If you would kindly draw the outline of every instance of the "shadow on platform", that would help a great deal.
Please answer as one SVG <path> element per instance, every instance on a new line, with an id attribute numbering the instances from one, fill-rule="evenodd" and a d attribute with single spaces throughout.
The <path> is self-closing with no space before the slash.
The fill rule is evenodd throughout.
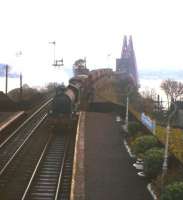
<path id="1" fill-rule="evenodd" d="M 89 108 L 88 111 L 91 112 L 110 113 L 108 112 L 124 113 L 125 109 L 125 107 L 121 105 L 116 104 L 109 102 L 94 102 L 89 104 Z"/>

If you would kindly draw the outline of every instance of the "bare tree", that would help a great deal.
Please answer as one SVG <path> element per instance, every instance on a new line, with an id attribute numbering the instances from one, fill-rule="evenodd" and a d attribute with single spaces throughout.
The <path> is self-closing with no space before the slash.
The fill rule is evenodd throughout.
<path id="1" fill-rule="evenodd" d="M 161 83 L 161 86 L 160 86 L 165 93 L 167 97 L 168 103 L 169 106 L 170 104 L 170 102 L 173 101 L 177 101 L 177 99 L 181 97 L 183 94 L 183 83 L 169 79 L 165 80 Z"/>
<path id="2" fill-rule="evenodd" d="M 49 83 L 48 83 L 46 87 L 47 91 L 51 92 L 49 91 L 55 91 L 55 90 L 59 85 L 60 87 L 60 84 L 56 82 L 51 82 Z"/>
<path id="3" fill-rule="evenodd" d="M 154 111 L 155 107 L 155 103 L 157 95 L 155 89 L 151 88 L 144 88 L 146 89 L 142 91 L 141 94 L 141 107 L 143 108 L 141 108 L 143 112 L 150 114 L 152 114 Z"/>
<path id="4" fill-rule="evenodd" d="M 144 88 L 146 89 L 141 92 L 142 97 L 147 99 L 156 100 L 157 95 L 155 89 L 153 88 Z"/>

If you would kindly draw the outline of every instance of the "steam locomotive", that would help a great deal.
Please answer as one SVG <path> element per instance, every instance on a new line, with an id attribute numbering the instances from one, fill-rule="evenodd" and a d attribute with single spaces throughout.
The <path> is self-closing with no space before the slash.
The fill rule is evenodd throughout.
<path id="1" fill-rule="evenodd" d="M 86 109 L 88 102 L 91 102 L 92 100 L 95 88 L 95 83 L 101 78 L 106 75 L 111 76 L 112 72 L 112 69 L 105 68 L 107 69 L 104 69 L 94 70 L 90 71 L 89 75 L 79 75 L 74 77 L 70 79 L 68 87 L 59 87 L 56 89 L 56 93 L 54 98 L 53 99 L 52 106 L 50 112 L 50 122 L 53 127 L 59 129 L 68 129 L 72 128 L 73 122 L 73 120 L 76 114 L 76 112 L 82 109 Z"/>

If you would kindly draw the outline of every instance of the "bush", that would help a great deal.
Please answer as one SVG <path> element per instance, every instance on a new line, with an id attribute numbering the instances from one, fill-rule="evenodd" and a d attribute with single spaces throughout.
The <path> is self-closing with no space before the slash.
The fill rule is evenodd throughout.
<path id="1" fill-rule="evenodd" d="M 26 85 L 21 89 L 23 89 L 22 92 L 22 100 L 25 101 L 30 101 L 36 97 L 37 95 L 41 95 L 40 94 L 37 90 L 38 89 L 31 88 Z M 20 89 L 18 88 L 16 88 L 14 89 L 9 92 L 8 93 L 9 98 L 13 100 L 15 102 L 21 101 L 20 100 Z"/>
<path id="2" fill-rule="evenodd" d="M 183 182 L 174 182 L 174 183 L 167 185 L 162 193 L 161 198 L 160 196 L 160 200 L 182 200 L 183 198 Z"/>
<path id="3" fill-rule="evenodd" d="M 164 155 L 164 149 L 160 148 L 153 148 L 146 151 L 146 152 L 144 156 L 144 173 L 145 173 L 147 177 L 152 178 L 156 177 L 162 170 L 163 159 Z"/>
<path id="4" fill-rule="evenodd" d="M 139 132 L 141 127 L 140 123 L 136 122 L 129 122 L 128 126 L 129 134 L 133 136 L 134 135 L 135 135 Z"/>
<path id="5" fill-rule="evenodd" d="M 143 154 L 148 150 L 151 148 L 156 147 L 158 147 L 159 146 L 158 141 L 156 137 L 152 135 L 144 135 L 146 136 L 141 136 L 136 138 L 132 145 L 132 150 L 133 150 L 135 154 L 140 155 L 138 154 Z"/>

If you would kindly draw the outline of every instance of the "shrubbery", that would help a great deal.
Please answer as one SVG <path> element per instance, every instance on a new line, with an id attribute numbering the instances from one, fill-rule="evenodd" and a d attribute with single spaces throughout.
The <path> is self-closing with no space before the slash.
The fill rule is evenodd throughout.
<path id="1" fill-rule="evenodd" d="M 25 85 L 27 84 L 23 85 L 22 92 L 22 98 L 21 100 L 24 101 L 32 101 L 36 96 L 40 95 L 40 94 L 37 89 L 33 88 L 31 88 L 27 85 Z M 9 98 L 13 100 L 15 102 L 21 101 L 20 100 L 20 90 L 19 88 L 16 88 L 14 89 L 9 92 L 8 93 Z"/>
<path id="2" fill-rule="evenodd" d="M 160 148 L 158 148 L 154 147 L 156 148 L 152 148 L 147 151 L 146 152 L 144 156 L 144 171 L 147 177 L 152 178 L 156 177 L 162 170 L 163 159 L 164 155 L 164 149 Z"/>
<path id="3" fill-rule="evenodd" d="M 135 154 L 139 155 L 140 154 L 144 154 L 145 152 L 151 148 L 156 147 L 160 146 L 159 145 L 158 141 L 156 137 L 152 135 L 144 135 L 146 136 L 141 136 L 136 138 L 132 145 L 132 150 L 133 150 Z"/>
<path id="4" fill-rule="evenodd" d="M 130 136 L 136 135 L 140 130 L 141 126 L 141 124 L 137 122 L 129 122 L 128 127 L 128 129 Z"/>
<path id="5" fill-rule="evenodd" d="M 164 191 L 163 191 L 161 196 L 160 199 L 161 200 L 182 200 L 183 198 L 183 182 L 175 182 L 166 186 Z"/>

